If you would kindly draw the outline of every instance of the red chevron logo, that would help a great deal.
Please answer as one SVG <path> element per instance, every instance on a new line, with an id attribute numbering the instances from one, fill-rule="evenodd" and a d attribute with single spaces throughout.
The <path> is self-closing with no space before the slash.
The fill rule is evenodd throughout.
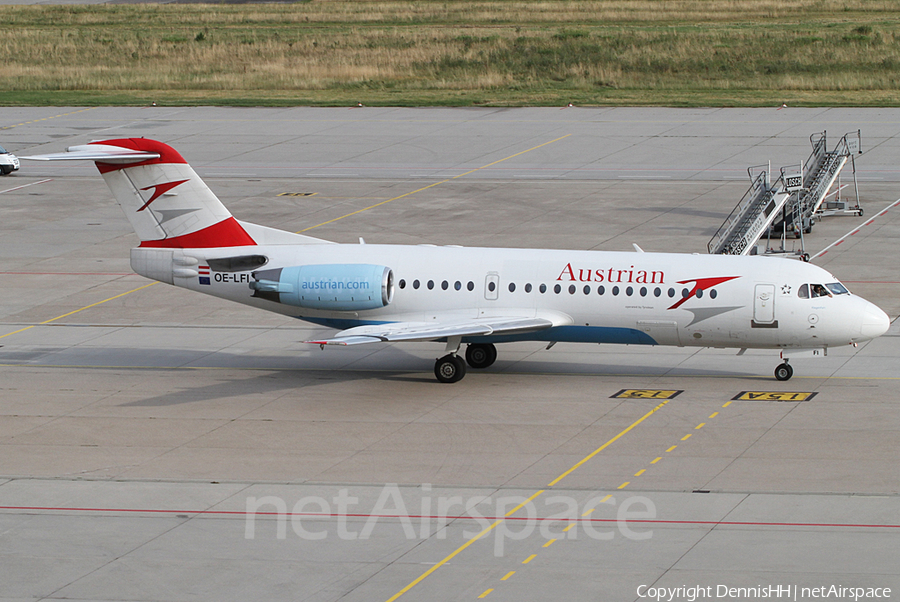
<path id="1" fill-rule="evenodd" d="M 189 179 L 159 184 L 149 186 L 141 189 L 141 191 L 146 191 L 152 188 L 154 191 L 149 200 L 147 200 L 136 212 L 140 212 L 147 208 L 149 205 L 159 197 L 179 185 L 189 181 Z"/>
<path id="2" fill-rule="evenodd" d="M 699 290 L 706 290 L 720 284 L 740 277 L 738 276 L 733 277 L 718 277 L 702 278 L 691 280 L 678 281 L 677 284 L 683 284 L 694 283 L 693 287 L 688 294 L 689 295 L 683 297 L 669 308 L 667 309 L 675 309 L 679 307 L 689 299 L 695 296 L 696 292 Z"/>

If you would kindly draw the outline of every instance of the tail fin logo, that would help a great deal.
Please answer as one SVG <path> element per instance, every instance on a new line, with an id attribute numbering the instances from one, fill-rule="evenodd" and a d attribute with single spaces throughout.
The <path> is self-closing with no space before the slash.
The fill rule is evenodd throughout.
<path id="1" fill-rule="evenodd" d="M 187 182 L 190 180 L 188 179 L 153 185 L 141 189 L 141 191 L 145 191 L 153 189 L 154 191 L 150 198 L 136 212 L 140 212 L 147 208 L 149 205 L 162 195 L 183 183 Z"/>

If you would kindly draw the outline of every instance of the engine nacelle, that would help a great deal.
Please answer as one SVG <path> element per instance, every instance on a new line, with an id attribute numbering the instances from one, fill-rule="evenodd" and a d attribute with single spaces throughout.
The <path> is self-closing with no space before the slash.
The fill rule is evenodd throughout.
<path id="1" fill-rule="evenodd" d="M 323 265 L 306 265 L 255 271 L 252 275 L 254 279 L 249 285 L 254 291 L 253 296 L 284 304 L 312 309 L 342 311 L 358 311 L 376 309 L 387 306 L 392 300 L 394 287 L 392 270 L 384 266 L 365 264 L 327 264 Z"/>

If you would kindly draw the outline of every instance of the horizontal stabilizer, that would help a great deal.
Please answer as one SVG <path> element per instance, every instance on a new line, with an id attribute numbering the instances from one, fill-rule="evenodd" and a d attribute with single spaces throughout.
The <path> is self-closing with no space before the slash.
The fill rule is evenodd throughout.
<path id="1" fill-rule="evenodd" d="M 62 161 L 85 160 L 113 164 L 126 164 L 161 158 L 159 153 L 128 149 L 116 146 L 96 144 L 69 147 L 66 152 L 52 154 L 21 157 L 23 159 L 43 161 Z"/>

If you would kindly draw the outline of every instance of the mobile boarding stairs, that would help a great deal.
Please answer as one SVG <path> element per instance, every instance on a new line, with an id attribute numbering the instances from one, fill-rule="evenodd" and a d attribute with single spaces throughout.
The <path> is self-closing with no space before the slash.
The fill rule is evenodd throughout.
<path id="1" fill-rule="evenodd" d="M 752 185 L 707 245 L 709 253 L 743 255 L 756 253 L 756 244 L 763 235 L 767 235 L 766 253 L 792 253 L 807 261 L 802 234 L 810 232 L 816 219 L 829 215 L 845 214 L 862 216 L 864 210 L 860 207 L 854 155 L 859 154 L 861 135 L 858 131 L 844 135 L 830 152 L 826 149 L 826 132 L 814 134 L 809 138 L 813 149 L 806 162 L 798 167 L 781 168 L 779 177 L 772 183 L 770 176 L 771 166 L 750 167 L 748 171 Z M 840 183 L 840 173 L 849 160 L 852 164 L 855 195 L 854 204 L 841 199 L 841 190 L 847 186 Z M 785 239 L 789 232 L 801 240 L 800 251 L 785 251 Z M 772 234 L 781 239 L 781 249 L 772 248 Z"/>

